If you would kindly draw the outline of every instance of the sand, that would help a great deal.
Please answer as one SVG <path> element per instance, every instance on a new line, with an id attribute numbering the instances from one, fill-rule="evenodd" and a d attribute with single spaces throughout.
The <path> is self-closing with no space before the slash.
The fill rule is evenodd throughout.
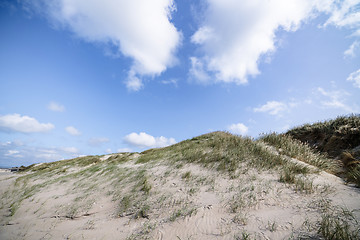
<path id="1" fill-rule="evenodd" d="M 139 214 L 139 209 L 133 208 L 121 210 L 122 200 L 137 187 L 130 181 L 122 180 L 111 181 L 114 177 L 103 174 L 83 175 L 52 183 L 46 182 L 66 175 L 66 173 L 58 173 L 45 179 L 32 176 L 26 186 L 30 187 L 43 183 L 43 187 L 39 187 L 27 198 L 23 199 L 13 216 L 11 212 L 12 205 L 25 188 L 20 180 L 16 186 L 16 179 L 26 177 L 32 173 L 18 173 L 0 172 L 0 212 L 1 216 L 0 227 L 0 239 L 117 239 L 207 239 L 297 239 L 303 237 L 319 237 L 318 229 L 324 216 L 347 211 L 352 216 L 348 220 L 352 231 L 356 231 L 356 221 L 360 221 L 360 189 L 345 184 L 340 178 L 325 172 L 313 173 L 306 177 L 314 184 L 309 192 L 297 190 L 292 185 L 279 182 L 279 175 L 274 171 L 258 171 L 254 169 L 245 168 L 238 178 L 232 179 L 226 174 L 194 164 L 186 164 L 175 167 L 163 162 L 152 164 L 135 164 L 135 159 L 117 166 L 125 173 L 136 172 L 146 169 L 148 183 L 152 187 L 146 194 L 143 188 L 132 194 L 137 195 L 131 201 L 138 201 L 144 210 Z M 85 169 L 79 168 L 67 172 L 76 173 Z M 136 175 L 129 174 L 128 179 L 136 179 Z M 104 157 L 101 161 L 106 161 L 109 157 Z"/>

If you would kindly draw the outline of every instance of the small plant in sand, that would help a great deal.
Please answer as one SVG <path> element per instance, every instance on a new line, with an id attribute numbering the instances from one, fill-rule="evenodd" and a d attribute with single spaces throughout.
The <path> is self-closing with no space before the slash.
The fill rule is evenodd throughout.
<path id="1" fill-rule="evenodd" d="M 251 238 L 251 234 L 246 232 L 247 231 L 243 231 L 241 234 L 234 236 L 234 239 L 237 240 L 250 240 Z"/>
<path id="2" fill-rule="evenodd" d="M 355 224 L 358 224 L 354 227 L 354 223 L 352 224 L 348 223 L 353 219 L 349 219 L 349 217 L 342 216 L 336 215 L 332 213 L 327 213 L 322 216 L 322 217 L 320 221 L 320 226 L 318 230 L 318 233 L 326 239 L 331 240 L 339 239 L 346 240 L 351 240 L 360 239 L 360 231 L 359 224 L 357 221 Z"/>
<path id="3" fill-rule="evenodd" d="M 181 217 L 185 217 L 189 216 L 190 217 L 197 214 L 197 209 L 195 207 L 185 206 L 181 208 L 174 211 L 173 212 L 169 218 L 169 221 L 173 222 L 177 219 Z"/>
<path id="4" fill-rule="evenodd" d="M 271 232 L 275 232 L 277 229 L 278 223 L 277 225 L 276 221 L 268 221 L 267 227 L 266 228 Z"/>
<path id="5" fill-rule="evenodd" d="M 246 213 L 242 212 L 241 212 L 237 214 L 232 218 L 232 220 L 233 222 L 239 225 L 247 225 L 248 219 L 248 217 Z"/>
<path id="6" fill-rule="evenodd" d="M 189 171 L 185 172 L 182 176 L 181 175 L 182 179 L 188 180 L 187 181 L 191 179 L 192 176 L 191 171 Z"/>
<path id="7" fill-rule="evenodd" d="M 314 192 L 314 190 L 313 181 L 309 179 L 304 176 L 300 176 L 295 180 L 294 189 L 297 192 L 308 194 L 310 194 Z"/>

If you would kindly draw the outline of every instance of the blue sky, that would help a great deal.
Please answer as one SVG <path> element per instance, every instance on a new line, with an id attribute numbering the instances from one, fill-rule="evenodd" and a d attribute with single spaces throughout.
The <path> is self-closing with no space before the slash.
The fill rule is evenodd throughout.
<path id="1" fill-rule="evenodd" d="M 173 1 L 169 0 L 97 1 L 36 0 L 14 1 L 2 0 L 0 7 L 0 166 L 16 166 L 57 160 L 92 154 L 103 154 L 125 151 L 141 151 L 149 148 L 166 146 L 211 131 L 224 130 L 257 138 L 261 133 L 273 131 L 281 132 L 298 125 L 329 119 L 341 115 L 360 112 L 360 0 L 293 0 L 285 1 L 191 0 Z"/>

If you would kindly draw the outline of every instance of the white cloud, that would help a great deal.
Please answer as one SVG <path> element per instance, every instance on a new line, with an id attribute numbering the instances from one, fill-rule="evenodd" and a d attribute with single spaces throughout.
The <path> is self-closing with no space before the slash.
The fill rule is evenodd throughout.
<path id="1" fill-rule="evenodd" d="M 24 156 L 20 154 L 19 155 L 20 151 L 16 150 L 8 150 L 8 152 L 4 154 L 4 156 L 8 156 L 9 158 L 9 156 L 17 158 L 21 158 Z"/>
<path id="2" fill-rule="evenodd" d="M 350 46 L 344 53 L 344 57 L 349 57 L 354 58 L 356 55 L 356 51 L 360 46 L 360 42 L 358 41 L 354 41 Z"/>
<path id="3" fill-rule="evenodd" d="M 60 160 L 62 159 L 62 155 L 55 149 L 34 149 L 30 154 L 37 159 L 41 160 L 42 161 L 53 161 Z"/>
<path id="4" fill-rule="evenodd" d="M 276 44 L 278 40 L 276 35 L 279 30 L 289 31 L 296 31 L 301 25 L 324 12 L 329 16 L 324 26 L 333 25 L 352 28 L 356 31 L 360 24 L 360 11 L 357 12 L 359 0 L 346 0 L 342 2 L 331 0 L 271 0 L 265 1 L 255 0 L 249 1 L 227 0 L 207 0 L 207 7 L 205 11 L 203 19 L 198 29 L 193 35 L 191 39 L 193 43 L 198 45 L 201 53 L 190 58 L 192 66 L 190 72 L 191 78 L 199 78 L 200 82 L 208 81 L 215 82 L 233 82 L 239 84 L 247 83 L 249 76 L 255 76 L 259 74 L 258 64 L 270 54 L 276 51 Z M 207 77 L 212 74 L 215 77 Z"/>
<path id="5" fill-rule="evenodd" d="M 8 131 L 12 131 L 25 133 L 46 132 L 52 130 L 54 127 L 54 125 L 50 123 L 40 123 L 34 118 L 27 116 L 22 116 L 19 114 L 7 114 L 9 115 L 0 116 L 0 130 Z"/>
<path id="6" fill-rule="evenodd" d="M 205 68 L 205 63 L 196 57 L 190 57 L 191 65 L 190 74 L 190 78 L 196 82 L 199 83 L 205 84 L 209 83 L 210 79 L 210 77 Z"/>
<path id="7" fill-rule="evenodd" d="M 176 79 L 170 79 L 168 80 L 162 80 L 161 83 L 166 85 L 170 85 L 171 84 L 175 86 L 176 88 L 178 86 L 178 82 L 177 84 L 178 80 Z"/>
<path id="8" fill-rule="evenodd" d="M 77 136 L 81 135 L 81 132 L 79 130 L 72 126 L 69 126 L 65 128 L 66 132 L 68 132 L 70 135 Z"/>
<path id="9" fill-rule="evenodd" d="M 117 149 L 117 152 L 130 152 L 134 151 L 130 148 L 121 148 Z"/>
<path id="10" fill-rule="evenodd" d="M 109 154 L 112 153 L 112 150 L 109 148 L 104 151 Z"/>
<path id="11" fill-rule="evenodd" d="M 205 26 L 206 27 L 201 27 L 191 38 L 191 40 L 193 43 L 200 44 L 204 43 L 209 40 L 215 38 L 214 32 L 212 28 Z"/>
<path id="12" fill-rule="evenodd" d="M 339 90 L 327 91 L 320 87 L 318 89 L 317 87 L 317 92 L 321 94 L 322 96 L 326 98 L 325 100 L 321 100 L 320 102 L 323 107 L 330 108 L 336 108 L 341 109 L 349 113 L 354 112 L 355 112 L 353 108 L 350 106 L 346 104 L 346 96 L 349 96 L 350 94 L 344 90 Z"/>
<path id="13" fill-rule="evenodd" d="M 359 30 L 360 22 L 360 13 L 359 9 L 360 5 L 360 1 L 358 0 L 344 0 L 342 1 L 335 0 L 327 2 L 331 2 L 331 5 L 327 5 L 326 12 L 330 14 L 330 18 L 326 21 L 325 26 L 331 24 L 336 26 L 337 27 L 342 27 L 353 28 L 355 31 L 355 35 L 360 29 Z"/>
<path id="14" fill-rule="evenodd" d="M 248 127 L 241 123 L 236 123 L 238 124 L 233 124 L 228 127 L 228 130 L 233 133 L 236 134 L 242 135 L 246 135 L 248 132 Z"/>
<path id="15" fill-rule="evenodd" d="M 97 138 L 93 138 L 89 139 L 88 144 L 91 146 L 96 147 L 100 146 L 104 143 L 106 143 L 110 141 L 108 138 L 103 137 L 99 137 Z"/>
<path id="16" fill-rule="evenodd" d="M 148 147 L 165 147 L 176 143 L 176 140 L 173 138 L 167 138 L 162 136 L 158 137 L 154 137 L 144 132 L 140 132 L 139 134 L 135 133 L 128 134 L 124 139 L 125 142 L 130 145 L 143 148 Z"/>
<path id="17" fill-rule="evenodd" d="M 63 112 L 65 111 L 65 107 L 62 105 L 58 103 L 54 102 L 50 102 L 47 107 L 48 107 L 49 110 L 57 112 Z"/>
<path id="18" fill-rule="evenodd" d="M 266 112 L 270 114 L 271 115 L 278 115 L 287 110 L 288 110 L 288 105 L 282 102 L 274 101 L 268 101 L 267 103 L 263 105 L 258 108 L 254 108 L 254 112 Z"/>
<path id="19" fill-rule="evenodd" d="M 159 0 L 155 1 L 143 0 L 105 0 L 101 1 L 91 0 L 79 0 L 75 1 L 65 0 L 26 0 L 26 6 L 43 13 L 56 25 L 60 25 L 70 30 L 85 41 L 97 43 L 105 43 L 115 48 L 117 52 L 121 52 L 125 57 L 129 57 L 134 61 L 129 70 L 134 72 L 135 76 L 150 75 L 158 75 L 176 63 L 175 52 L 181 41 L 181 35 L 170 21 L 172 12 L 176 10 L 173 0 Z M 127 81 L 126 85 L 133 91 L 141 89 L 129 83 L 135 80 L 134 78 Z M 136 81 L 141 82 L 140 78 Z"/>
<path id="20" fill-rule="evenodd" d="M 128 74 L 128 76 L 126 82 L 126 86 L 129 91 L 138 91 L 142 89 L 143 88 L 143 84 L 141 79 L 135 75 L 137 74 L 132 70 L 130 70 Z"/>
<path id="21" fill-rule="evenodd" d="M 351 73 L 347 79 L 347 81 L 352 81 L 354 86 L 358 88 L 360 88 L 360 69 L 356 71 L 352 73 Z"/>
<path id="22" fill-rule="evenodd" d="M 71 154 L 75 154 L 79 153 L 79 150 L 75 147 L 64 147 L 60 149 L 66 153 Z"/>

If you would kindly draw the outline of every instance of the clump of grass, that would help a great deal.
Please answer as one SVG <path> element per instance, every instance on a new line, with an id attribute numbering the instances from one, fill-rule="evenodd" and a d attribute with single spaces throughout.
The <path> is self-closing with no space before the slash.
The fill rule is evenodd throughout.
<path id="1" fill-rule="evenodd" d="M 335 166 L 334 161 L 329 160 L 323 155 L 311 149 L 311 147 L 305 143 L 295 139 L 288 135 L 272 133 L 261 137 L 261 140 L 277 148 L 280 152 L 280 153 L 307 163 L 315 166 L 323 170 L 330 171 L 330 172 L 335 170 Z"/>
<path id="2" fill-rule="evenodd" d="M 144 204 L 135 215 L 135 217 L 134 215 L 135 219 L 140 218 L 144 218 L 149 219 L 150 215 L 150 206 L 148 204 Z"/>
<path id="3" fill-rule="evenodd" d="M 152 186 L 149 182 L 147 178 L 144 178 L 142 182 L 141 191 L 142 191 L 146 194 L 149 194 L 151 189 L 152 189 Z"/>
<path id="4" fill-rule="evenodd" d="M 181 175 L 182 179 L 187 180 L 187 181 L 191 179 L 192 176 L 191 171 L 189 171 L 185 172 L 182 176 Z"/>
<path id="5" fill-rule="evenodd" d="M 171 215 L 169 218 L 169 221 L 173 222 L 177 219 L 181 217 L 185 217 L 187 216 L 192 217 L 190 216 L 196 215 L 198 209 L 194 208 L 183 207 L 183 208 L 175 210 Z"/>
<path id="6" fill-rule="evenodd" d="M 132 190 L 132 192 L 136 193 L 137 192 L 140 190 L 141 191 L 147 195 L 149 194 L 152 187 L 151 183 L 150 183 L 145 169 L 141 169 L 134 175 L 132 180 L 138 183 L 136 184 L 135 184 Z"/>
<path id="7" fill-rule="evenodd" d="M 247 217 L 246 213 L 241 212 L 237 214 L 232 218 L 232 220 L 233 222 L 239 225 L 247 225 L 248 219 L 248 215 Z"/>
<path id="8" fill-rule="evenodd" d="M 360 187 L 360 165 L 356 166 L 358 167 L 353 168 L 347 172 L 347 179 L 352 182 L 353 182 L 358 186 L 356 187 Z"/>
<path id="9" fill-rule="evenodd" d="M 131 204 L 133 200 L 131 197 L 132 196 L 127 195 L 123 197 L 120 202 L 119 209 L 120 207 L 119 212 L 121 213 L 126 212 L 131 206 Z"/>
<path id="10" fill-rule="evenodd" d="M 283 168 L 282 169 L 280 176 L 279 181 L 285 183 L 289 183 L 291 184 L 295 183 L 296 177 L 299 174 L 307 174 L 309 171 L 307 167 L 299 165 L 300 164 L 285 164 Z"/>
<path id="11" fill-rule="evenodd" d="M 231 199 L 228 202 L 229 209 L 231 213 L 243 213 L 243 210 L 256 205 L 258 202 L 257 196 L 255 192 L 255 186 L 251 184 L 251 185 L 240 186 L 238 187 L 240 188 L 236 189 L 237 193 L 233 195 Z"/>
<path id="12" fill-rule="evenodd" d="M 293 184 L 294 182 L 295 184 L 295 179 L 296 175 L 293 172 L 289 171 L 282 171 L 282 172 L 279 179 L 280 182 Z"/>
<path id="13" fill-rule="evenodd" d="M 294 185 L 294 190 L 297 192 L 308 194 L 310 194 L 314 192 L 314 188 L 313 183 L 312 181 L 304 177 L 300 177 L 296 179 Z"/>
<path id="14" fill-rule="evenodd" d="M 271 232 L 275 232 L 277 230 L 278 224 L 277 225 L 276 221 L 268 221 L 267 227 L 266 228 Z"/>
<path id="15" fill-rule="evenodd" d="M 141 228 L 136 231 L 126 238 L 126 240 L 138 240 L 142 239 L 145 240 L 150 239 L 149 236 L 156 228 L 156 223 L 152 223 L 151 221 L 146 221 L 141 227 Z"/>
<path id="16" fill-rule="evenodd" d="M 239 235 L 233 237 L 235 238 L 233 239 L 238 240 L 250 240 L 251 238 L 251 234 L 248 233 L 244 231 Z"/>
<path id="17" fill-rule="evenodd" d="M 357 160 L 350 152 L 346 151 L 341 154 L 340 158 L 346 170 L 346 180 L 354 183 L 358 186 L 356 187 L 360 187 L 360 161 Z"/>
<path id="18" fill-rule="evenodd" d="M 328 213 L 323 215 L 320 221 L 320 226 L 318 230 L 318 233 L 322 235 L 325 239 L 330 240 L 335 240 L 339 239 L 346 240 L 351 240 L 360 239 L 360 229 L 353 229 L 353 228 L 349 223 L 349 219 L 344 218 L 344 216 L 335 215 L 330 213 Z"/>

